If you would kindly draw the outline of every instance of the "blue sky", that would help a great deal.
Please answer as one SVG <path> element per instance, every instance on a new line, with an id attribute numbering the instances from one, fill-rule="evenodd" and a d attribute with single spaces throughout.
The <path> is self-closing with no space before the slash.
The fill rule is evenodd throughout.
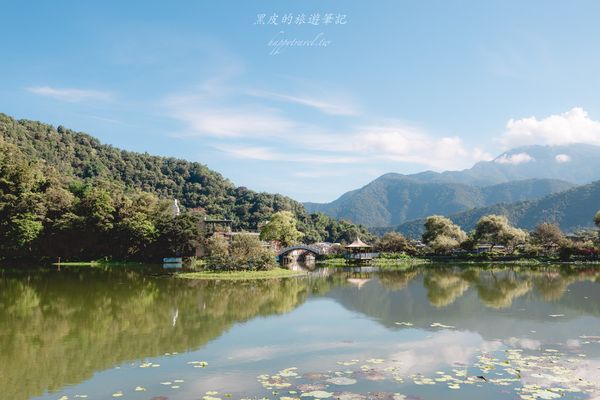
<path id="1" fill-rule="evenodd" d="M 302 201 L 328 201 L 387 172 L 411 173 L 426 170 L 465 169 L 477 161 L 491 159 L 506 149 L 524 144 L 600 143 L 600 53 L 596 49 L 600 38 L 599 1 L 377 1 L 245 1 L 113 1 L 93 2 L 65 1 L 2 1 L 0 84 L 0 111 L 18 118 L 34 119 L 83 131 L 117 147 L 202 162 L 238 184 L 257 190 L 283 193 Z M 315 41 L 313 46 L 283 46 L 277 55 L 270 43 L 282 40 Z M 295 23 L 303 13 L 306 20 L 319 13 L 319 24 Z M 256 24 L 263 13 L 267 22 L 275 13 L 278 25 Z M 292 24 L 281 23 L 285 14 L 292 14 Z"/>

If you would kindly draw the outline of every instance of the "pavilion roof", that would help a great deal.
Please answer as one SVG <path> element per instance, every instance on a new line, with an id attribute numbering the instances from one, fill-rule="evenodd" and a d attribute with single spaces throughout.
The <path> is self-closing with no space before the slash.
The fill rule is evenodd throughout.
<path id="1" fill-rule="evenodd" d="M 357 237 L 355 241 L 344 247 L 349 248 L 370 248 L 371 246 L 365 243 L 358 237 Z"/>

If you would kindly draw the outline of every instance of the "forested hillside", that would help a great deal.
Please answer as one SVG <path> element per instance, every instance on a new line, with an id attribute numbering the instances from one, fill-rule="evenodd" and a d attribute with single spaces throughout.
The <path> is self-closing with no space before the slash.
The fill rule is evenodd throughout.
<path id="1" fill-rule="evenodd" d="M 335 218 L 341 218 L 370 227 L 394 226 L 404 222 L 425 217 L 432 214 L 441 214 L 446 215 L 498 203 L 537 199 L 549 194 L 559 192 L 574 187 L 570 183 L 553 179 L 532 179 L 505 183 L 483 187 L 451 182 L 423 182 L 411 177 L 394 173 L 390 173 L 382 176 L 360 189 L 349 192 L 333 202 L 325 204 L 307 203 L 305 205 L 309 211 L 322 212 Z"/>
<path id="2" fill-rule="evenodd" d="M 539 200 L 519 202 L 507 204 L 499 204 L 487 207 L 478 208 L 449 216 L 453 221 L 467 231 L 473 229 L 480 218 L 485 215 L 494 214 L 505 215 L 512 224 L 520 228 L 531 229 L 541 223 L 547 222 L 557 224 L 564 232 L 572 232 L 580 228 L 590 228 L 594 226 L 593 218 L 596 212 L 600 207 L 600 180 L 590 184 L 581 186 L 559 193 L 546 196 Z M 418 237 L 422 234 L 424 219 L 407 222 L 394 229 L 413 237 Z"/>
<path id="3" fill-rule="evenodd" d="M 116 253 L 115 244 L 120 237 L 118 254 L 124 256 L 140 253 L 143 249 L 147 254 L 164 252 L 178 241 L 176 234 L 191 233 L 193 221 L 205 216 L 230 218 L 234 221 L 236 230 L 253 230 L 266 221 L 274 211 L 291 210 L 299 220 L 298 225 L 306 241 L 351 241 L 359 231 L 368 236 L 364 229 L 320 214 L 309 214 L 300 203 L 281 195 L 255 192 L 243 187 L 237 187 L 217 173 L 199 163 L 126 151 L 102 144 L 96 139 L 86 134 L 33 121 L 18 120 L 0 113 L 0 255 L 34 252 L 49 256 L 68 255 L 74 258 L 85 253 L 91 256 L 103 256 L 109 251 Z M 179 222 L 172 220 L 168 206 L 177 198 L 188 212 Z M 177 243 L 189 248 L 193 243 Z M 153 251 L 148 251 L 149 246 L 159 246 Z M 128 244 L 124 237 L 136 242 Z M 68 246 L 70 251 L 56 247 Z M 166 233 L 174 229 L 180 232 Z"/>
<path id="4" fill-rule="evenodd" d="M 174 158 L 166 158 L 126 151 L 107 145 L 101 144 L 99 140 L 86 134 L 74 132 L 61 126 L 56 129 L 50 125 L 32 121 L 17 121 L 5 115 L 0 115 L 0 133 L 6 142 L 14 144 L 31 160 L 41 160 L 46 164 L 54 167 L 64 178 L 93 179 L 104 179 L 122 184 L 124 188 L 142 190 L 166 199 L 178 199 L 184 207 L 190 208 L 201 207 L 208 215 L 225 217 L 233 219 L 239 228 L 254 229 L 260 221 L 264 221 L 274 210 L 287 209 L 302 214 L 302 205 L 281 195 L 254 192 L 242 187 L 237 187 L 218 173 L 197 162 L 190 162 Z"/>

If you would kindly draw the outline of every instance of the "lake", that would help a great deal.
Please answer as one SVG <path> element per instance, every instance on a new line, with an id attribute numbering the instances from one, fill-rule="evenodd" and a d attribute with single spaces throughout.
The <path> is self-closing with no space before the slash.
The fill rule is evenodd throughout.
<path id="1" fill-rule="evenodd" d="M 308 277 L 245 282 L 178 280 L 156 267 L 117 268 L 75 267 L 2 270 L 0 277 L 0 398 L 9 400 L 32 399 L 219 399 L 395 399 L 583 399 L 600 397 L 600 269 L 591 265 L 574 268 L 527 267 L 484 267 L 421 266 L 402 271 L 381 272 L 318 270 Z"/>

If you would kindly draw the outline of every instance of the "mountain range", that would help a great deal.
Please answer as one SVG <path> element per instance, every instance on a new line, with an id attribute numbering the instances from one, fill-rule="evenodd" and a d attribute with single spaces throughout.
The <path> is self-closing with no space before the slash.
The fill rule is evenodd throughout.
<path id="1" fill-rule="evenodd" d="M 349 220 L 370 227 L 381 227 L 397 225 L 408 221 L 425 217 L 434 214 L 448 215 L 475 208 L 501 203 L 507 203 L 541 198 L 549 194 L 569 189 L 576 185 L 564 181 L 552 179 L 533 179 L 503 183 L 484 187 L 480 187 L 459 183 L 427 182 L 423 183 L 411 177 L 391 173 L 382 176 L 360 189 L 346 193 L 334 202 L 326 204 L 305 203 L 305 207 L 312 212 L 322 212 L 335 218 Z"/>
<path id="2" fill-rule="evenodd" d="M 417 220 L 433 214 L 452 215 L 470 210 L 517 202 L 541 200 L 547 196 L 572 189 L 578 184 L 585 184 L 600 178 L 600 147 L 582 144 L 559 146 L 531 146 L 516 148 L 501 154 L 493 160 L 475 164 L 472 168 L 460 171 L 448 171 L 440 173 L 430 171 L 409 175 L 391 173 L 383 175 L 361 188 L 346 193 L 331 203 L 304 203 L 308 211 L 322 212 L 333 217 L 344 219 L 370 227 L 384 227 L 397 226 L 412 220 Z"/>
<path id="3" fill-rule="evenodd" d="M 452 220 L 466 231 L 472 231 L 480 217 L 491 214 L 505 215 L 513 225 L 530 230 L 539 224 L 545 222 L 554 223 L 560 226 L 562 230 L 569 233 L 581 228 L 590 228 L 594 226 L 593 219 L 595 214 L 600 208 L 600 180 L 590 184 L 579 186 L 562 192 L 549 195 L 537 200 L 517 202 L 508 204 L 498 204 L 486 207 L 472 209 L 467 211 L 449 215 Z M 417 238 L 422 235 L 424 219 L 417 219 L 392 228 L 383 229 L 376 231 L 395 230 L 401 232 L 410 237 Z"/>
<path id="4" fill-rule="evenodd" d="M 479 162 L 472 167 L 461 171 L 447 171 L 439 173 L 430 171 L 414 174 L 409 176 L 421 182 L 446 182 L 461 183 L 478 186 L 486 186 L 506 182 L 529 179 L 557 179 L 578 184 L 585 184 L 600 179 L 600 146 L 579 143 L 575 144 L 550 146 L 534 145 L 515 148 L 502 153 L 492 160 Z"/>

